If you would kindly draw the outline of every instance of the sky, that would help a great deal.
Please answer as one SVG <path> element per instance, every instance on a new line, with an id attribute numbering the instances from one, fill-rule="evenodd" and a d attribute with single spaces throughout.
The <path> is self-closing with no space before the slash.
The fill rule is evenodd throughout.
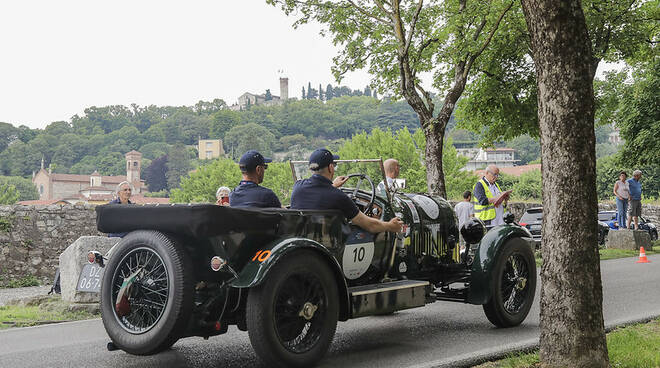
<path id="1" fill-rule="evenodd" d="M 0 122 L 42 128 L 54 121 L 69 121 L 74 114 L 82 115 L 85 107 L 121 104 L 190 106 L 201 100 L 209 101 L 220 97 L 231 106 L 243 92 L 263 93 L 270 88 L 272 95 L 279 95 L 279 76 L 289 77 L 289 97 L 300 97 L 302 87 L 311 82 L 314 88 L 336 83 L 330 71 L 332 60 L 338 50 L 329 39 L 319 36 L 320 26 L 312 23 L 293 30 L 294 17 L 287 16 L 279 9 L 266 4 L 265 0 L 132 0 L 99 1 L 95 0 L 0 0 Z M 346 74 L 341 84 L 354 89 L 363 89 L 371 79 L 365 70 Z M 599 72 L 613 67 L 600 63 Z"/>
<path id="2" fill-rule="evenodd" d="M 231 106 L 243 92 L 264 93 L 266 89 L 279 96 L 279 76 L 289 77 L 289 97 L 300 97 L 302 87 L 311 82 L 312 86 L 336 84 L 330 70 L 332 58 L 337 52 L 330 39 L 319 36 L 320 26 L 309 24 L 293 30 L 294 17 L 288 17 L 279 9 L 266 4 L 265 0 L 200 0 L 178 1 L 162 0 L 114 1 L 66 0 L 0 1 L 0 122 L 42 128 L 54 121 L 69 120 L 89 106 L 126 105 L 192 105 L 201 100 L 223 99 Z M 354 89 L 363 89 L 371 78 L 365 71 L 347 74 L 341 84 Z"/>

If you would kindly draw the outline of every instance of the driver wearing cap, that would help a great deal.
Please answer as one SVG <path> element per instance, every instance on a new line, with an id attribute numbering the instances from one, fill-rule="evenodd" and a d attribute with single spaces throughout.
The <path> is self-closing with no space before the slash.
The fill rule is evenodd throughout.
<path id="1" fill-rule="evenodd" d="M 340 176 L 333 180 L 335 172 L 336 161 L 340 157 L 332 154 L 329 150 L 323 148 L 313 152 L 309 159 L 309 166 L 314 174 L 310 178 L 297 181 L 294 185 L 291 197 L 291 209 L 333 209 L 340 210 L 346 218 L 356 225 L 372 233 L 377 233 L 386 231 L 395 232 L 401 231 L 402 221 L 396 217 L 387 222 L 372 218 L 359 211 L 355 203 L 344 193 L 339 189 L 349 177 Z"/>
<path id="2" fill-rule="evenodd" d="M 229 204 L 233 207 L 250 207 L 273 208 L 281 207 L 281 203 L 273 191 L 267 188 L 257 185 L 263 182 L 264 175 L 267 168 L 267 163 L 272 162 L 271 158 L 264 158 L 258 151 L 250 150 L 243 155 L 239 161 L 239 165 L 243 178 L 239 184 L 229 196 Z"/>

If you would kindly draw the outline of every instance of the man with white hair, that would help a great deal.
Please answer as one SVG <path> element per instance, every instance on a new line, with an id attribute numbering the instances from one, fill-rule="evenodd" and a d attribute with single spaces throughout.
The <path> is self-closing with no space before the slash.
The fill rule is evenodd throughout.
<path id="1" fill-rule="evenodd" d="M 395 187 L 395 183 L 394 179 L 398 178 L 400 170 L 400 166 L 398 160 L 391 158 L 383 161 L 383 167 L 385 172 L 387 183 L 387 188 L 391 190 Z M 387 196 L 384 181 L 381 181 L 378 185 L 376 191 L 378 195 L 385 197 Z"/>
<path id="2" fill-rule="evenodd" d="M 634 229 L 638 229 L 638 219 L 641 214 L 641 182 L 642 172 L 639 170 L 635 170 L 633 173 L 633 177 L 628 180 L 630 204 L 627 228 L 631 228 L 632 223 L 634 219 Z"/>
<path id="3" fill-rule="evenodd" d="M 472 200 L 474 203 L 474 211 L 475 217 L 480 218 L 488 227 L 504 224 L 504 216 L 506 204 L 512 191 L 510 190 L 503 192 L 496 181 L 499 177 L 499 168 L 495 165 L 489 165 L 486 169 L 486 174 L 474 185 Z"/>

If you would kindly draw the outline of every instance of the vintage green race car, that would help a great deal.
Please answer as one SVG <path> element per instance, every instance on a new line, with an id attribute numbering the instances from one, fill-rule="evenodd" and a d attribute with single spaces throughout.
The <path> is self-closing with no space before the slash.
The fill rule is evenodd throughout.
<path id="1" fill-rule="evenodd" d="M 511 223 L 487 230 L 479 220 L 473 220 L 461 230 L 469 244 L 465 253 L 458 250 L 459 231 L 453 209 L 444 198 L 422 194 L 406 194 L 391 190 L 383 197 L 376 195 L 374 182 L 364 172 L 352 175 L 358 179 L 357 187 L 343 189 L 367 215 L 386 220 L 398 215 L 405 223 L 403 232 L 371 234 L 347 222 L 339 212 L 283 209 L 242 209 L 202 204 L 144 205 L 107 205 L 97 207 L 97 226 L 101 232 L 130 232 L 112 249 L 109 258 L 91 252 L 90 261 L 104 268 L 101 290 L 102 320 L 113 345 L 131 354 L 148 355 L 167 349 L 182 337 L 195 336 L 208 337 L 225 333 L 230 324 L 247 331 L 256 353 L 269 365 L 307 367 L 313 365 L 323 357 L 335 334 L 337 322 L 370 315 L 386 314 L 443 300 L 483 305 L 486 317 L 498 327 L 516 326 L 525 319 L 533 302 L 536 285 L 536 272 L 531 234 L 526 229 Z M 359 187 L 369 183 L 368 191 Z"/>

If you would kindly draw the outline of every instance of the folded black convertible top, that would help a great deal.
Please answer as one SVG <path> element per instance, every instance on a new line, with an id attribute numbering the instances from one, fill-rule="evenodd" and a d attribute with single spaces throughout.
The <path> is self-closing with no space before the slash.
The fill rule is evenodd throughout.
<path id="1" fill-rule="evenodd" d="M 97 227 L 100 232 L 107 233 L 115 233 L 128 232 L 136 230 L 154 230 L 197 237 L 202 237 L 226 234 L 233 232 L 277 232 L 278 227 L 283 223 L 298 222 L 302 217 L 317 216 L 330 217 L 337 221 L 343 220 L 340 212 L 331 210 L 290 210 L 286 209 L 234 208 L 209 204 L 124 205 L 120 204 L 109 204 L 96 207 L 97 217 Z"/>

